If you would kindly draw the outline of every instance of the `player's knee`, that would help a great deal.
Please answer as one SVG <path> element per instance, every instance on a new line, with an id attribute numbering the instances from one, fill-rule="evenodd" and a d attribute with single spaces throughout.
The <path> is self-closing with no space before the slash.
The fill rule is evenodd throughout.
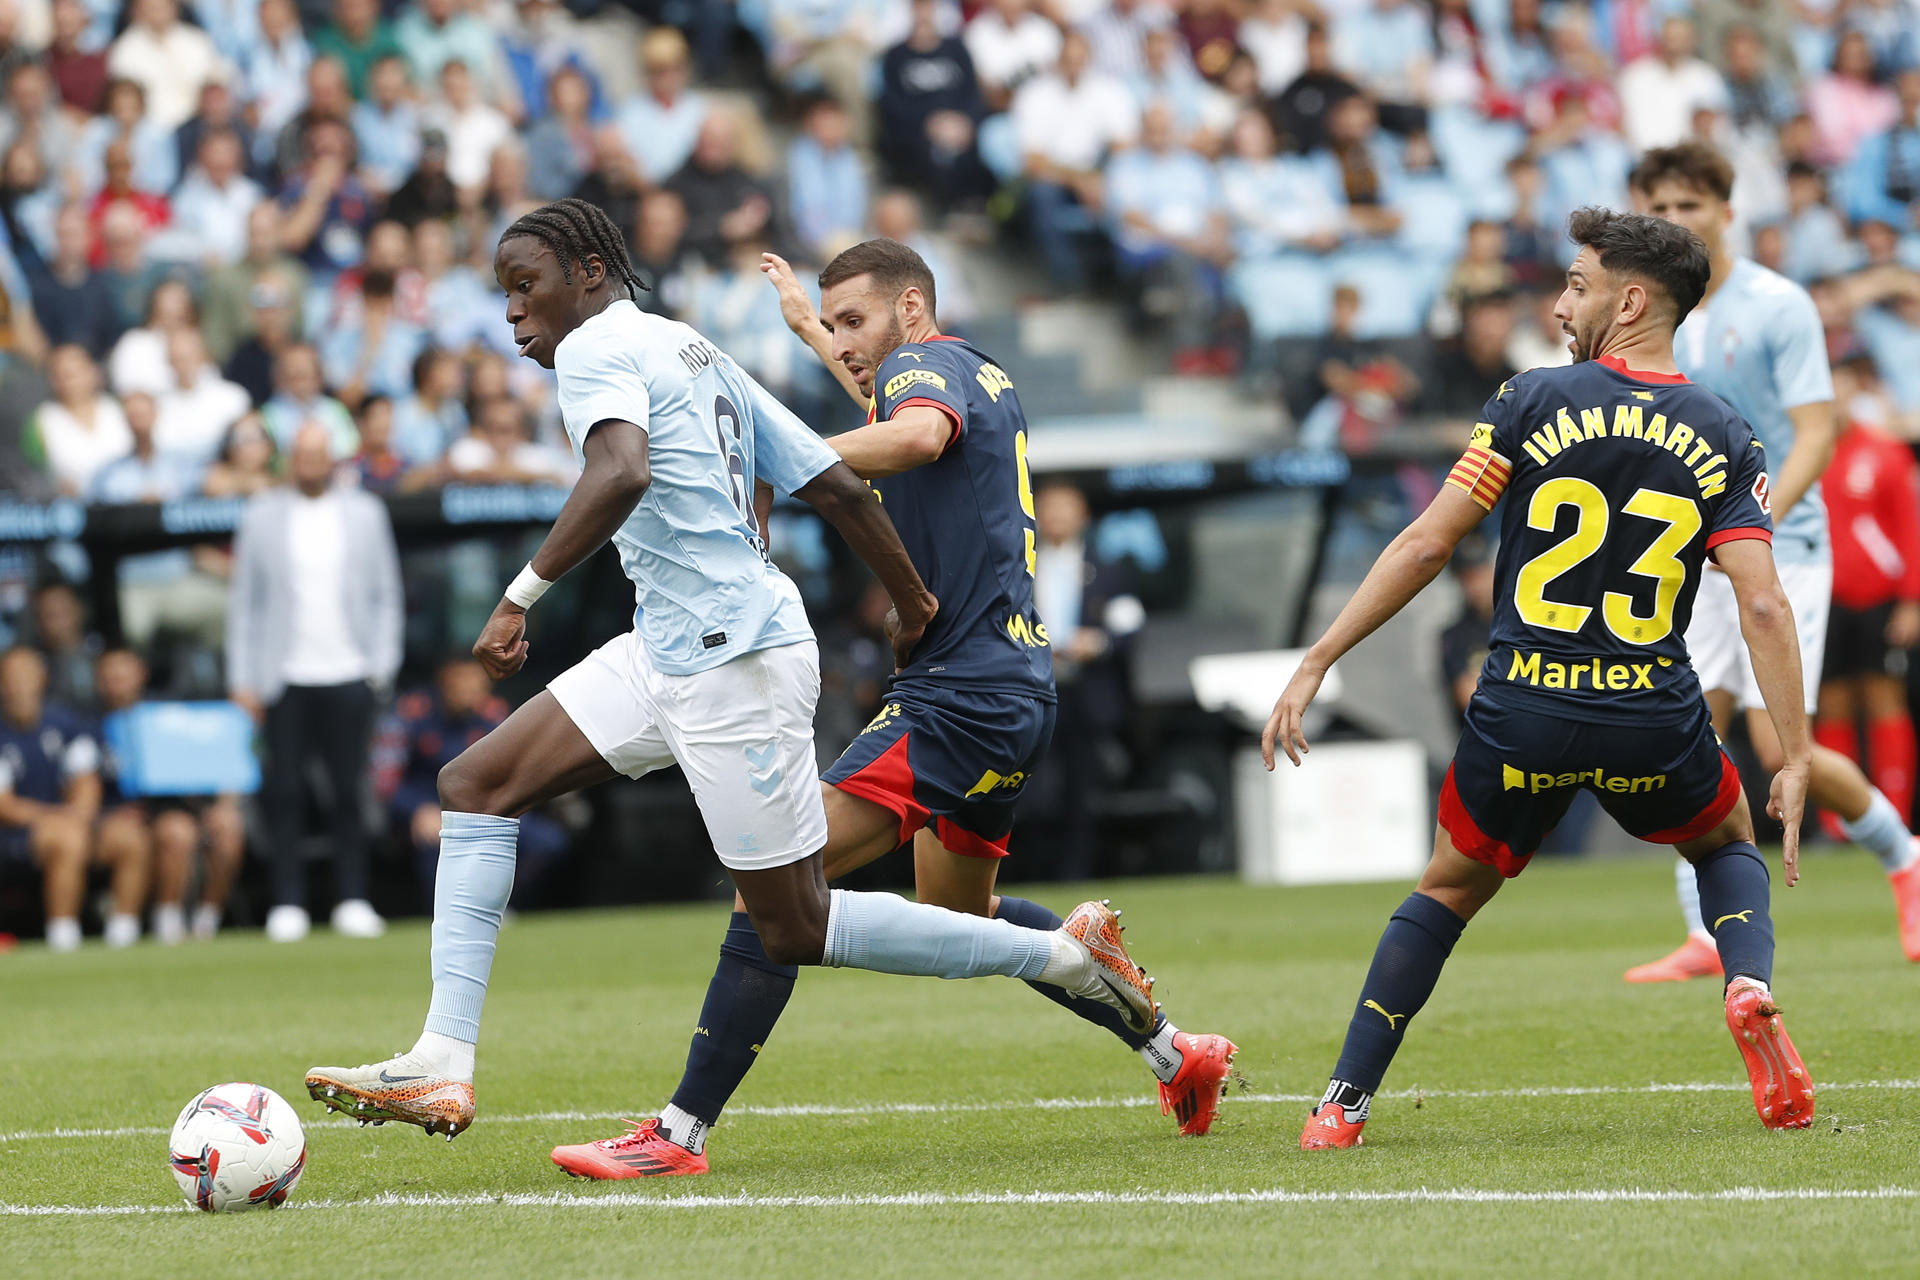
<path id="1" fill-rule="evenodd" d="M 508 815 L 505 806 L 511 799 L 506 793 L 506 772 L 492 767 L 483 755 L 470 748 L 443 767 L 436 778 L 441 809 L 452 812 Z"/>
<path id="2" fill-rule="evenodd" d="M 795 902 L 772 918 L 755 918 L 753 922 L 769 959 L 775 964 L 801 966 L 822 964 L 826 945 L 828 912 L 825 894 L 816 902 L 810 895 Z"/>

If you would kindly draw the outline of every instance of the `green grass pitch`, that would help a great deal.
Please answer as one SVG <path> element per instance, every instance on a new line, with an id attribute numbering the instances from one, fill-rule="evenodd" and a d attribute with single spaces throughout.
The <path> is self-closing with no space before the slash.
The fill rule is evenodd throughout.
<path id="1" fill-rule="evenodd" d="M 650 1115 L 673 1087 L 725 920 L 722 904 L 521 919 L 503 934 L 480 1052 L 478 1125 L 451 1144 L 403 1126 L 362 1130 L 322 1112 L 299 1087 L 308 1064 L 377 1059 L 412 1042 L 427 1000 L 427 929 L 413 922 L 370 944 L 321 937 L 290 947 L 239 934 L 209 945 L 55 957 L 34 946 L 0 958 L 0 1273 L 9 1277 L 235 1275 L 280 1277 L 925 1276 L 1143 1275 L 1914 1276 L 1920 1269 L 1920 972 L 1900 956 L 1885 879 L 1866 856 L 1812 852 L 1801 887 L 1775 893 L 1780 949 L 1775 987 L 1820 1090 L 1812 1130 L 1775 1135 L 1757 1124 L 1712 982 L 1630 989 L 1619 974 L 1676 940 L 1669 860 L 1655 856 L 1535 865 L 1470 927 L 1377 1101 L 1363 1150 L 1305 1154 L 1295 1144 L 1307 1103 L 1323 1086 L 1378 931 L 1405 885 L 1260 890 L 1212 879 L 1102 885 L 1127 912 L 1129 939 L 1180 1026 L 1234 1036 L 1245 1081 L 1208 1139 L 1179 1139 L 1151 1104 L 1151 1078 L 1136 1056 L 1007 979 L 946 983 L 843 972 L 807 973 L 766 1057 L 712 1137 L 709 1177 L 609 1184 L 572 1183 L 546 1160 L 551 1145 L 613 1135 L 620 1115 Z M 310 1166 L 288 1208 L 223 1217 L 186 1212 L 166 1165 L 165 1132 L 180 1104 L 205 1084 L 257 1079 L 292 1099 L 308 1124 Z M 1050 886 L 1036 895 L 1064 911 L 1077 891 Z M 50 1206 L 105 1206 L 112 1213 L 31 1213 Z"/>

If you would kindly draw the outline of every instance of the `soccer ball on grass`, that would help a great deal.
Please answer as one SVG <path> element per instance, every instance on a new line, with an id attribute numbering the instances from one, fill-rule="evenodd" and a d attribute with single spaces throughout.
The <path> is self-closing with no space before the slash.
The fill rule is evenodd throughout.
<path id="1" fill-rule="evenodd" d="M 206 1212 L 233 1212 L 262 1207 L 275 1208 L 285 1202 L 303 1174 L 306 1157 L 305 1136 L 294 1109 L 275 1092 L 255 1083 L 228 1083 L 207 1088 L 187 1103 L 174 1124 L 169 1142 L 170 1167 L 188 1203 Z"/>

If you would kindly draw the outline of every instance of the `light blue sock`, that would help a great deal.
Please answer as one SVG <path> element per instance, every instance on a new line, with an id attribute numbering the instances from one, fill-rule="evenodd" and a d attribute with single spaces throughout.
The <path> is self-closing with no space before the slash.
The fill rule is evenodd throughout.
<path id="1" fill-rule="evenodd" d="M 1676 863 L 1676 885 L 1680 906 L 1685 924 L 1690 935 L 1710 939 L 1711 935 L 1703 920 L 1696 872 L 1693 865 L 1683 858 L 1677 858 Z"/>
<path id="2" fill-rule="evenodd" d="M 957 979 L 999 974 L 1025 980 L 1039 979 L 1053 951 L 1050 933 L 914 902 L 893 894 L 831 890 L 825 965 L 908 975 Z"/>
<path id="3" fill-rule="evenodd" d="M 476 1045 L 478 1028 L 502 917 L 513 885 L 519 822 L 516 818 L 461 812 L 443 812 L 432 929 L 431 967 L 434 990 L 424 1030 Z"/>
<path id="4" fill-rule="evenodd" d="M 1915 857 L 1913 838 L 1898 811 L 1879 789 L 1874 788 L 1868 811 L 1856 821 L 1842 823 L 1843 830 L 1849 840 L 1873 853 L 1886 871 L 1895 872 L 1907 867 Z"/>

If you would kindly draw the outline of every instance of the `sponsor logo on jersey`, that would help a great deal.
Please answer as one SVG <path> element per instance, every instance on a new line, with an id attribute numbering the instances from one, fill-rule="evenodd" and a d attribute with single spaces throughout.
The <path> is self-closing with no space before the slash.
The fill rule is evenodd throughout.
<path id="1" fill-rule="evenodd" d="M 906 370 L 891 378 L 885 385 L 883 392 L 884 398 L 893 398 L 911 386 L 922 384 L 929 385 L 943 391 L 947 389 L 947 384 L 943 375 L 931 369 L 917 368 L 912 370 Z"/>
<path id="2" fill-rule="evenodd" d="M 1504 678 L 1511 683 L 1524 683 L 1532 687 L 1583 692 L 1601 695 L 1611 692 L 1646 690 L 1654 690 L 1653 672 L 1656 667 L 1671 666 L 1672 659 L 1661 658 L 1645 663 L 1607 663 L 1598 658 L 1567 662 L 1545 660 L 1538 651 L 1513 650 Z"/>
<path id="3" fill-rule="evenodd" d="M 989 769 L 981 778 L 966 794 L 966 798 L 987 795 L 997 790 L 1016 790 L 1023 786 L 1028 776 L 1023 772 L 1017 771 L 1009 775 L 1003 775 Z"/>
<path id="4" fill-rule="evenodd" d="M 1031 622 L 1023 616 L 1015 614 L 1007 620 L 1006 627 L 1009 635 L 1016 641 L 1029 648 L 1049 647 L 1050 637 L 1045 625 L 1037 621 Z"/>
<path id="5" fill-rule="evenodd" d="M 1693 471 L 1703 500 L 1724 492 L 1727 486 L 1727 457 L 1683 422 L 1669 422 L 1665 414 L 1655 413 L 1647 417 L 1639 404 L 1619 404 L 1579 409 L 1577 421 L 1573 410 L 1563 407 L 1521 441 L 1521 446 L 1537 465 L 1545 467 L 1562 452 L 1594 440 L 1629 439 L 1668 450 Z"/>
<path id="6" fill-rule="evenodd" d="M 1666 773 L 1631 778 L 1610 773 L 1602 769 L 1556 774 L 1524 771 L 1512 765 L 1503 763 L 1503 790 L 1524 790 L 1532 794 L 1564 787 L 1590 785 L 1595 789 L 1617 794 L 1633 794 L 1664 789 L 1667 782 Z"/>

